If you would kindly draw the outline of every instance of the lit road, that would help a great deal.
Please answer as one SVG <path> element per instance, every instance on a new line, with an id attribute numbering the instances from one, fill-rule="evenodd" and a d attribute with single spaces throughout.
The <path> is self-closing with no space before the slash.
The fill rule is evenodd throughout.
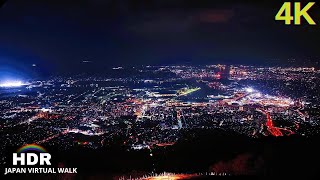
<path id="1" fill-rule="evenodd" d="M 268 129 L 268 130 L 272 135 L 277 137 L 279 136 L 283 136 L 283 134 L 280 130 L 280 129 L 274 126 L 273 122 L 269 113 L 267 112 L 265 112 L 266 116 L 267 116 L 267 120 L 266 125 Z"/>
<path id="2" fill-rule="evenodd" d="M 271 135 L 276 137 L 283 136 L 285 135 L 281 132 L 285 131 L 289 133 L 286 135 L 289 135 L 295 134 L 294 132 L 288 129 L 284 128 L 279 128 L 274 126 L 273 121 L 269 113 L 264 110 L 258 109 L 258 111 L 266 115 L 267 121 L 265 125 L 266 125 L 267 129 L 271 134 Z"/>

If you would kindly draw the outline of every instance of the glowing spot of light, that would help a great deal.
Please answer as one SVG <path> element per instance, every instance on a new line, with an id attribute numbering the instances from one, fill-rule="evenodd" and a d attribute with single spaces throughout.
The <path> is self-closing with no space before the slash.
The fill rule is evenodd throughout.
<path id="1" fill-rule="evenodd" d="M 19 87 L 25 85 L 20 81 L 8 81 L 0 83 L 0 87 Z"/>
<path id="2" fill-rule="evenodd" d="M 248 93 L 250 93 L 254 92 L 254 89 L 250 87 L 249 87 L 245 89 Z"/>

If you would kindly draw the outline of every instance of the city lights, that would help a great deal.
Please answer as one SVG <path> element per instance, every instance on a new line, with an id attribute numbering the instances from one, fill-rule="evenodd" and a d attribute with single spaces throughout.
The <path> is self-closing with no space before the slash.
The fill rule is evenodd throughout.
<path id="1" fill-rule="evenodd" d="M 81 76 L 77 75 L 67 76 L 54 76 L 40 80 L 36 79 L 26 82 L 19 78 L 1 79 L 0 84 L 0 102 L 0 119 L 4 119 L 0 125 L 2 131 L 6 133 L 1 140 L 7 145 L 19 146 L 28 143 L 43 144 L 67 152 L 73 149 L 85 148 L 93 152 L 107 147 L 120 146 L 130 154 L 147 153 L 142 155 L 156 161 L 160 158 L 158 151 L 167 148 L 173 149 L 178 146 L 179 142 L 193 140 L 183 134 L 190 131 L 196 137 L 200 130 L 215 133 L 238 134 L 242 137 L 251 139 L 287 137 L 294 138 L 298 136 L 310 137 L 315 134 L 319 134 L 319 128 L 314 128 L 320 116 L 312 110 L 317 108 L 320 101 L 311 101 L 314 99 L 318 100 L 318 86 L 314 85 L 320 73 L 320 69 L 305 79 L 305 69 L 283 69 L 275 67 L 258 68 L 254 67 L 232 66 L 237 72 L 243 67 L 248 74 L 236 73 L 232 76 L 225 75 L 220 78 L 224 81 L 218 81 L 210 75 L 221 72 L 220 66 L 149 66 L 149 68 L 143 67 L 137 67 L 127 77 L 123 77 L 123 72 L 118 72 L 111 76 Z M 193 178 L 193 174 L 152 174 L 144 179 L 156 179 L 167 178 L 174 179 Z M 287 83 L 282 83 L 289 77 L 294 77 L 298 80 L 287 80 Z M 139 76 L 140 72 L 148 75 L 146 84 L 146 76 Z M 155 75 L 150 69 L 161 72 Z M 297 89 L 298 93 L 292 93 L 293 88 Z M 305 84 L 299 85 L 303 78 Z M 0 150 L 4 151 L 5 145 Z M 124 140 L 119 141 L 119 137 Z"/>

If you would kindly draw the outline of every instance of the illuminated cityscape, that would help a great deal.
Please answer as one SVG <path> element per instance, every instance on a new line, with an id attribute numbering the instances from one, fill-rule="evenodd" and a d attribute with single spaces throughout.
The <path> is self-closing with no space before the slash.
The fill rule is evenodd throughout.
<path id="1" fill-rule="evenodd" d="M 320 46 L 316 43 L 320 42 L 319 19 L 319 4 L 312 2 L 297 2 L 242 0 L 81 0 L 74 1 L 62 0 L 0 0 L 0 143 L 0 179 L 27 179 L 40 180 L 67 179 L 121 180 L 184 179 L 248 178 L 289 179 L 320 179 L 319 166 L 320 156 Z"/>
<path id="2" fill-rule="evenodd" d="M 121 77 L 123 72 L 128 70 L 124 68 L 113 69 L 119 77 L 54 77 L 40 81 L 31 81 L 24 83 L 8 82 L 1 87 L 1 140 L 3 144 L 1 152 L 5 152 L 4 148 L 10 146 L 18 146 L 35 143 L 50 147 L 55 147 L 62 151 L 79 147 L 91 149 L 97 149 L 111 145 L 120 135 L 122 146 L 129 151 L 148 151 L 151 158 L 155 149 L 173 146 L 183 138 L 183 133 L 190 132 L 196 129 L 232 131 L 254 139 L 271 136 L 296 136 L 311 137 L 319 133 L 319 115 L 312 110 L 318 108 L 318 86 L 315 82 L 319 80 L 320 71 L 313 68 L 289 68 L 242 66 L 231 66 L 230 71 L 224 76 L 219 76 L 226 70 L 226 65 L 212 65 L 210 66 L 144 66 L 139 68 L 135 67 L 131 75 L 127 77 Z M 290 93 L 296 89 L 301 89 L 298 94 Z M 1 164 L 7 161 L 2 159 Z"/>

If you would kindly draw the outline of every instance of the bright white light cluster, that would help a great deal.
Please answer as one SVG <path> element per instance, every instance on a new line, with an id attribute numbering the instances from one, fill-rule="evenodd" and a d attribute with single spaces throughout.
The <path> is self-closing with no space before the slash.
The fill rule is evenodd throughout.
<path id="1" fill-rule="evenodd" d="M 19 87 L 25 85 L 20 81 L 5 81 L 7 82 L 0 83 L 0 87 Z"/>
<path id="2" fill-rule="evenodd" d="M 250 87 L 249 87 L 245 89 L 248 93 L 250 93 L 254 92 L 254 89 Z"/>

